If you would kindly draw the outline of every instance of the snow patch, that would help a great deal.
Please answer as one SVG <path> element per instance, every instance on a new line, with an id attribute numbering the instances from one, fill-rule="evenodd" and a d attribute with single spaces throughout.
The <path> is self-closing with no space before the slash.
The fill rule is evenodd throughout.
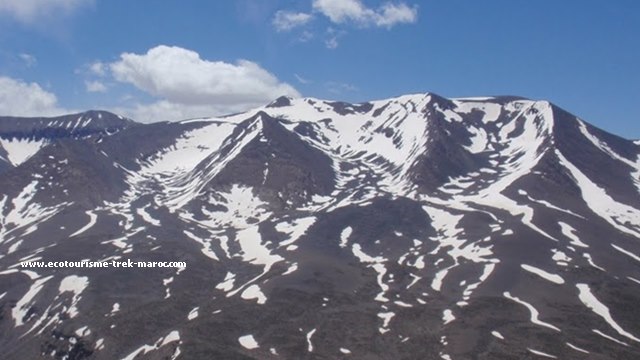
<path id="1" fill-rule="evenodd" d="M 379 318 L 383 319 L 383 323 L 382 327 L 379 328 L 379 333 L 383 334 L 389 331 L 389 324 L 391 320 L 395 315 L 395 313 L 393 312 L 383 312 L 376 314 Z"/>
<path id="2" fill-rule="evenodd" d="M 446 325 L 450 323 L 456 319 L 453 313 L 450 309 L 447 309 L 443 311 L 443 315 L 442 319 L 444 323 L 444 325 Z"/>
<path id="3" fill-rule="evenodd" d="M 548 358 L 557 359 L 557 357 L 553 355 L 548 354 L 540 351 L 528 348 L 527 349 L 528 351 L 533 354 Z"/>
<path id="4" fill-rule="evenodd" d="M 133 360 L 137 358 L 139 354 L 146 354 L 151 351 L 157 350 L 162 347 L 172 342 L 180 341 L 180 336 L 178 330 L 172 330 L 167 336 L 159 338 L 153 345 L 143 345 L 126 356 L 121 360 Z M 171 358 L 171 360 L 175 360 L 179 356 L 180 352 L 178 347 Z"/>
<path id="5" fill-rule="evenodd" d="M 602 271 L 606 272 L 607 271 L 603 268 L 595 264 L 590 254 L 586 253 L 584 253 L 583 256 L 588 262 L 591 266 Z"/>
<path id="6" fill-rule="evenodd" d="M 313 352 L 313 345 L 311 341 L 312 336 L 313 336 L 316 331 L 315 327 L 313 330 L 309 331 L 306 335 L 307 347 L 307 351 L 309 352 Z"/>
<path id="7" fill-rule="evenodd" d="M 227 272 L 227 273 L 222 283 L 217 284 L 215 288 L 223 291 L 228 292 L 232 290 L 234 285 L 235 279 L 235 274 L 231 273 L 232 272 Z"/>
<path id="8" fill-rule="evenodd" d="M 571 262 L 572 259 L 564 253 L 564 252 L 557 249 L 552 249 L 553 254 L 552 256 L 552 260 L 554 260 L 558 265 L 563 266 L 567 266 L 569 262 Z"/>
<path id="9" fill-rule="evenodd" d="M 91 334 L 91 331 L 87 326 L 83 326 L 75 331 L 75 333 L 78 337 L 82 337 L 87 336 Z"/>
<path id="10" fill-rule="evenodd" d="M 215 252 L 211 249 L 211 241 L 207 239 L 203 239 L 190 232 L 186 230 L 183 230 L 183 233 L 188 237 L 200 244 L 202 247 L 201 252 L 206 256 L 214 260 L 219 261 L 219 259 Z"/>
<path id="11" fill-rule="evenodd" d="M 253 284 L 249 286 L 242 292 L 241 297 L 242 298 L 246 300 L 251 300 L 256 299 L 258 304 L 265 304 L 267 300 L 267 298 L 263 293 L 258 285 L 254 284 Z"/>
<path id="12" fill-rule="evenodd" d="M 347 246 L 348 240 L 351 234 L 353 229 L 349 226 L 342 230 L 341 234 L 340 235 L 340 244 L 339 244 L 341 248 L 345 248 Z"/>
<path id="13" fill-rule="evenodd" d="M 390 301 L 385 297 L 385 293 L 389 290 L 389 285 L 385 284 L 383 280 L 384 276 L 387 272 L 386 266 L 383 264 L 388 260 L 383 257 L 379 256 L 373 257 L 368 255 L 362 251 L 360 244 L 354 243 L 352 246 L 352 253 L 359 259 L 361 263 L 372 264 L 367 266 L 374 269 L 378 275 L 377 276 L 377 281 L 380 288 L 381 288 L 381 292 L 376 296 L 375 301 L 385 302 Z"/>
<path id="14" fill-rule="evenodd" d="M 115 315 L 116 313 L 120 311 L 120 304 L 118 303 L 114 303 L 112 307 L 112 309 L 110 313 L 111 315 Z"/>
<path id="15" fill-rule="evenodd" d="M 189 321 L 196 319 L 199 315 L 199 307 L 194 307 L 189 313 L 187 317 Z"/>
<path id="16" fill-rule="evenodd" d="M 259 348 L 259 345 L 254 338 L 253 335 L 243 335 L 245 336 L 241 336 L 238 340 L 240 344 L 240 345 L 249 350 Z"/>
<path id="17" fill-rule="evenodd" d="M 599 330 L 595 329 L 592 329 L 592 331 L 600 336 L 604 337 L 604 338 L 612 341 L 624 346 L 629 347 L 629 344 L 626 343 L 615 338 L 604 333 Z"/>
<path id="18" fill-rule="evenodd" d="M 636 261 L 640 262 L 640 257 L 631 252 L 620 247 L 614 244 L 612 244 L 610 245 L 618 251 L 626 255 Z"/>
<path id="19" fill-rule="evenodd" d="M 581 241 L 576 234 L 576 230 L 569 225 L 563 222 L 558 222 L 558 223 L 561 227 L 561 231 L 566 237 L 570 239 L 570 242 L 572 245 L 584 248 L 588 248 L 589 246 Z"/>
<path id="20" fill-rule="evenodd" d="M 548 323 L 542 321 L 538 319 L 539 312 L 530 304 L 518 298 L 513 296 L 508 292 L 503 292 L 503 296 L 524 306 L 530 311 L 530 321 L 534 324 L 541 326 L 546 327 L 555 331 L 560 332 L 560 329 Z"/>
<path id="21" fill-rule="evenodd" d="M 160 227 L 161 225 L 160 221 L 156 219 L 153 218 L 145 209 L 151 205 L 147 205 L 147 206 L 140 208 L 136 209 L 137 214 L 141 216 L 144 221 L 154 226 L 156 226 Z"/>
<path id="22" fill-rule="evenodd" d="M 278 223 L 275 227 L 277 231 L 283 233 L 287 234 L 288 239 L 282 241 L 279 245 L 281 247 L 285 247 L 290 245 L 296 242 L 301 236 L 305 234 L 308 229 L 316 220 L 314 216 L 310 217 L 302 218 L 291 221 Z"/>
<path id="23" fill-rule="evenodd" d="M 562 163 L 569 171 L 579 187 L 584 201 L 591 210 L 610 224 L 615 228 L 620 231 L 640 239 L 640 230 L 637 224 L 637 219 L 640 218 L 640 210 L 634 208 L 628 205 L 616 202 L 601 188 L 594 183 L 574 165 L 567 160 L 560 151 L 556 150 L 556 154 Z"/>
<path id="24" fill-rule="evenodd" d="M 566 345 L 572 349 L 586 354 L 587 354 L 591 353 L 588 351 L 578 347 L 570 343 L 566 342 Z"/>
<path id="25" fill-rule="evenodd" d="M 0 146 L 6 150 L 9 162 L 16 167 L 23 163 L 33 156 L 41 149 L 47 145 L 48 141 L 44 139 L 39 140 L 29 139 L 20 139 L 16 138 L 10 139 L 4 139 L 0 137 Z"/>
<path id="26" fill-rule="evenodd" d="M 79 276 L 71 275 L 64 278 L 61 282 L 59 288 L 59 293 L 60 295 L 66 292 L 70 292 L 73 293 L 71 304 L 68 308 L 67 312 L 70 318 L 74 318 L 78 313 L 77 305 L 81 297 L 82 292 L 84 291 L 89 284 L 88 277 Z"/>
<path id="27" fill-rule="evenodd" d="M 626 331 L 618 324 L 612 318 L 608 307 L 598 300 L 592 293 L 590 287 L 586 284 L 581 283 L 576 285 L 579 291 L 579 298 L 582 303 L 596 314 L 603 318 L 609 325 L 621 335 L 630 339 L 636 342 L 640 342 L 640 339 Z"/>
<path id="28" fill-rule="evenodd" d="M 521 264 L 521 267 L 525 270 L 538 276 L 548 281 L 561 285 L 565 283 L 564 279 L 558 275 L 549 273 L 549 272 L 543 270 L 529 265 L 523 264 Z"/>
<path id="29" fill-rule="evenodd" d="M 98 217 L 97 216 L 93 211 L 90 210 L 85 212 L 89 217 L 89 223 L 72 234 L 68 237 L 74 237 L 79 235 L 83 233 L 95 225 Z"/>
<path id="30" fill-rule="evenodd" d="M 12 316 L 15 323 L 15 328 L 24 324 L 24 318 L 28 312 L 31 307 L 30 305 L 33 299 L 42 289 L 45 283 L 54 276 L 49 276 L 37 280 L 32 284 L 27 292 L 15 305 L 11 310 Z"/>

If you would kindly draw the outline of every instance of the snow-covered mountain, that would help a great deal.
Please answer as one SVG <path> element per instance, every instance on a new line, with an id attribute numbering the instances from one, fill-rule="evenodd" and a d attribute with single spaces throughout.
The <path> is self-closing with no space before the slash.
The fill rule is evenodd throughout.
<path id="1" fill-rule="evenodd" d="M 106 112 L 92 112 L 51 119 L 0 118 L 0 358 L 11 359 L 457 359 L 636 359 L 640 357 L 640 174 L 640 144 L 602 131 L 548 102 L 512 97 L 446 99 L 434 94 L 418 94 L 360 104 L 283 97 L 261 108 L 233 116 L 142 125 Z M 183 261 L 187 268 L 23 268 L 21 261 Z"/>

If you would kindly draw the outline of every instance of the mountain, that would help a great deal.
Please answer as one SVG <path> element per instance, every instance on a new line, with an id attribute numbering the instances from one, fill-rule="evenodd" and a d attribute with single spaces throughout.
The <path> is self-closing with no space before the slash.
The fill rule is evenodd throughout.
<path id="1" fill-rule="evenodd" d="M 602 131 L 549 102 L 510 97 L 447 99 L 430 92 L 359 104 L 283 97 L 261 108 L 231 116 L 142 125 L 106 112 L 91 112 L 50 119 L 0 118 L 0 357 L 8 359 L 420 359 L 636 359 L 640 357 L 640 163 L 640 144 Z M 21 266 L 21 262 L 65 262 L 107 262 L 108 268 Z M 137 263 L 165 262 L 173 267 L 140 267 Z M 135 267 L 115 267 L 115 262 L 131 262 Z"/>
<path id="2" fill-rule="evenodd" d="M 65 139 L 95 139 L 99 142 L 102 137 L 111 135 L 125 128 L 135 124 L 133 121 L 105 111 L 86 111 L 88 112 L 50 118 L 34 118 L 0 117 L 0 173 L 20 165 L 48 144 Z"/>

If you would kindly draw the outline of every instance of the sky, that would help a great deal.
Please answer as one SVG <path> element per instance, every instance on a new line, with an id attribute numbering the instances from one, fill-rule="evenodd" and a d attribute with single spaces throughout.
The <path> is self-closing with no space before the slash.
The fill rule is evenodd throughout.
<path id="1" fill-rule="evenodd" d="M 282 95 L 311 97 L 356 102 L 388 98 L 405 94 L 430 92 L 449 97 L 512 95 L 551 102 L 605 130 L 629 139 L 640 139 L 640 0 L 479 0 L 235 0 L 213 1 L 203 0 L 0 0 L 0 115 L 45 116 L 102 108 L 144 122 L 182 119 L 239 112 L 265 104 Z"/>

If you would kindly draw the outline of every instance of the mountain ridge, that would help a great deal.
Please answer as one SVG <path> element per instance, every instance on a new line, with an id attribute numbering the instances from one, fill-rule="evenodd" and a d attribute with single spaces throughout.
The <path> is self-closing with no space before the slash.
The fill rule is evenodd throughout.
<path id="1" fill-rule="evenodd" d="M 640 145 L 594 127 L 549 102 L 514 97 L 450 99 L 427 93 L 356 104 L 315 99 L 282 97 L 263 107 L 229 116 L 147 124 L 124 123 L 117 131 L 47 139 L 19 163 L 9 163 L 0 176 L 0 342 L 7 358 L 106 359 L 202 358 L 255 359 L 393 358 L 494 359 L 553 357 L 565 359 L 634 359 L 640 354 L 640 315 L 634 304 L 640 300 Z M 185 261 L 188 267 L 147 269 L 19 268 L 20 261 L 82 260 Z"/>

